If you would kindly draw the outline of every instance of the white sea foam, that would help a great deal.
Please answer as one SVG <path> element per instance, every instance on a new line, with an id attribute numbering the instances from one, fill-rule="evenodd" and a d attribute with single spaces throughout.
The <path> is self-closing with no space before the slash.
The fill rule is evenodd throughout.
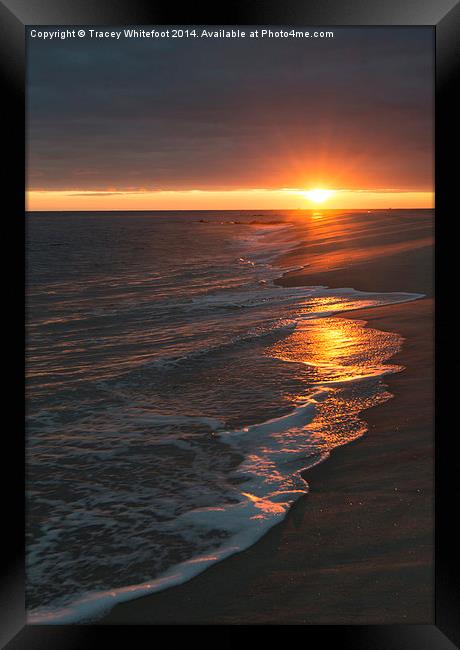
<path id="1" fill-rule="evenodd" d="M 307 422 L 311 422 L 316 404 L 327 397 L 327 390 L 317 392 L 308 400 L 286 415 L 239 430 L 218 433 L 219 438 L 239 451 L 249 455 L 239 468 L 237 474 L 242 479 L 238 493 L 239 501 L 235 504 L 193 509 L 177 517 L 174 525 L 179 529 L 200 530 L 205 531 L 216 527 L 227 532 L 230 536 L 220 548 L 178 564 L 156 579 L 140 584 L 88 594 L 68 606 L 58 609 L 36 611 L 29 614 L 28 624 L 66 624 L 92 620 L 99 617 L 118 603 L 162 590 L 187 581 L 215 563 L 252 545 L 272 527 L 284 518 L 290 505 L 309 490 L 307 484 L 300 476 L 301 471 L 323 460 L 328 453 L 317 454 L 306 438 L 300 448 L 298 437 L 294 440 L 293 431 L 300 432 Z M 205 423 L 220 426 L 220 423 L 208 419 Z M 268 463 L 270 472 L 265 471 Z"/>

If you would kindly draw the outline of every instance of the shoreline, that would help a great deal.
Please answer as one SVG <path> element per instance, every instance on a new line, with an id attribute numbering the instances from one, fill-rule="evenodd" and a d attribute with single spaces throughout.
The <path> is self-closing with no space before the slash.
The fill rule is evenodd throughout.
<path id="1" fill-rule="evenodd" d="M 192 579 L 177 586 L 118 604 L 95 624 L 348 624 L 432 623 L 434 617 L 433 584 L 434 521 L 433 516 L 433 335 L 432 248 L 424 245 L 405 246 L 403 262 L 399 251 L 355 262 L 352 254 L 347 265 L 323 272 L 309 256 L 309 265 L 284 275 L 275 282 L 284 286 L 328 285 L 332 288 L 350 286 L 360 290 L 412 292 L 426 295 L 414 301 L 341 313 L 338 318 L 362 320 L 377 330 L 396 332 L 404 338 L 402 349 L 388 362 L 404 366 L 403 371 L 386 375 L 384 382 L 394 397 L 367 410 L 361 416 L 367 425 L 367 432 L 358 439 L 334 450 L 326 461 L 302 472 L 310 491 L 292 505 L 285 518 L 253 545 L 213 565 Z M 294 250 L 281 261 L 288 267 L 299 259 L 299 250 Z M 357 276 L 363 280 L 356 286 L 346 280 Z M 319 244 L 312 238 L 309 247 Z"/>
<path id="2" fill-rule="evenodd" d="M 417 329 L 421 318 L 432 319 L 432 300 L 425 298 L 418 301 L 351 312 L 345 317 L 364 320 L 376 327 L 398 332 L 404 337 L 403 348 L 390 360 L 405 366 L 403 371 L 389 375 L 385 379 L 393 398 L 368 410 L 363 417 L 369 429 L 362 437 L 334 450 L 328 459 L 302 473 L 309 486 L 309 493 L 293 504 L 284 520 L 271 529 L 251 547 L 217 563 L 184 584 L 118 604 L 95 624 L 358 624 L 427 623 L 434 619 L 432 592 L 426 587 L 433 580 L 433 443 L 430 426 L 425 427 L 423 438 L 416 449 L 407 449 L 405 436 L 415 430 L 426 414 L 420 411 L 415 423 L 404 417 L 405 406 L 400 397 L 410 398 L 406 384 L 416 381 L 417 371 L 408 367 L 417 344 L 409 330 Z M 395 461 L 390 473 L 381 467 L 386 455 Z M 382 485 L 376 477 L 380 473 L 388 484 L 381 499 Z M 410 464 L 420 465 L 424 472 L 405 471 Z M 393 428 L 391 446 L 386 441 L 388 428 Z M 418 317 L 414 320 L 408 310 L 415 305 Z M 307 524 L 309 537 L 305 539 L 300 535 Z M 430 394 L 424 405 L 432 412 Z M 403 464 L 396 462 L 402 455 L 406 456 Z M 350 481 L 350 471 L 356 478 Z M 361 541 L 357 551 L 357 536 Z"/>

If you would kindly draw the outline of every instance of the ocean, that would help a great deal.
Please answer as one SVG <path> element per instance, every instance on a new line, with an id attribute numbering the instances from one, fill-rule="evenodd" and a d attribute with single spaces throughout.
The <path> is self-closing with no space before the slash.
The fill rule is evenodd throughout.
<path id="1" fill-rule="evenodd" d="M 289 269 L 282 259 L 306 239 L 301 217 L 285 212 L 193 212 L 27 213 L 27 407 L 26 411 L 27 501 L 27 606 L 29 623 L 63 623 L 94 620 L 118 602 L 184 582 L 216 562 L 251 545 L 285 517 L 290 505 L 309 491 L 301 471 L 327 459 L 332 449 L 362 436 L 367 431 L 363 411 L 392 397 L 383 382 L 387 373 L 402 370 L 390 361 L 403 344 L 400 335 L 368 328 L 364 322 L 347 317 L 347 311 L 417 299 L 420 293 L 365 293 L 346 287 L 333 289 L 322 286 L 287 288 L 273 283 Z"/>

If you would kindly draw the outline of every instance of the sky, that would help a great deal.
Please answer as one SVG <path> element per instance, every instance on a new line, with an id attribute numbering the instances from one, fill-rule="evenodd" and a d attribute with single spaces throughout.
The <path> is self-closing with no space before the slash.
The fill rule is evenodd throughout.
<path id="1" fill-rule="evenodd" d="M 312 188 L 330 189 L 324 208 L 431 207 L 433 203 L 433 161 L 434 45 L 432 28 L 335 28 L 333 39 L 119 39 L 28 39 L 27 125 L 27 206 L 28 210 L 205 209 L 309 208 L 314 204 Z"/>

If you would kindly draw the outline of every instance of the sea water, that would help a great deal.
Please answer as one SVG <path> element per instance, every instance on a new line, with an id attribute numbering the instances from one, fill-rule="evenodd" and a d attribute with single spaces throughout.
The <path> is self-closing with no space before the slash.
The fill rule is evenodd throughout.
<path id="1" fill-rule="evenodd" d="M 380 294 L 315 286 L 283 289 L 272 282 L 286 271 L 278 257 L 296 247 L 304 235 L 300 224 L 285 214 L 237 212 L 32 213 L 27 216 L 27 603 L 30 623 L 63 623 L 94 619 L 118 602 L 184 582 L 214 563 L 251 545 L 285 516 L 291 504 L 309 490 L 300 472 L 326 459 L 333 448 L 361 436 L 367 430 L 361 412 L 391 397 L 383 382 L 385 374 L 401 369 L 388 361 L 401 347 L 400 335 L 375 330 L 341 312 L 417 299 L 419 294 L 396 293 Z"/>

